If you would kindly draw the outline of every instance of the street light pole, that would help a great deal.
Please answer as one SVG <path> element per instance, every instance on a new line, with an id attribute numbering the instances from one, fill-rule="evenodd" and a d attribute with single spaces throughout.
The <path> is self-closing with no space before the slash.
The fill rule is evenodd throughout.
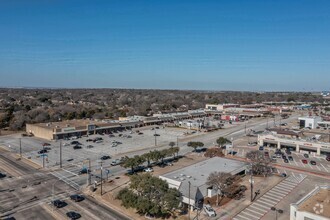
<path id="1" fill-rule="evenodd" d="M 157 146 L 157 142 L 156 129 L 155 131 L 155 135 L 154 133 L 155 141 L 155 146 Z"/>
<path id="2" fill-rule="evenodd" d="M 188 198 L 189 196 L 188 200 L 189 198 L 188 211 L 188 219 L 190 220 L 190 202 L 191 204 L 190 197 L 190 191 L 191 183 L 192 182 L 188 181 L 188 186 L 189 184 L 188 191 Z"/>
<path id="3" fill-rule="evenodd" d="M 62 140 L 60 140 L 60 168 L 62 168 Z"/>
<path id="4" fill-rule="evenodd" d="M 21 142 L 21 138 L 19 138 L 19 145 L 20 157 L 22 160 L 22 153 Z"/>

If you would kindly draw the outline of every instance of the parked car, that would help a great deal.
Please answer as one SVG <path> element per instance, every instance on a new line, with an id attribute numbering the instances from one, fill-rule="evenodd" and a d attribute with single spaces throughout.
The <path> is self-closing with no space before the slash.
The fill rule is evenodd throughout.
<path id="1" fill-rule="evenodd" d="M 73 141 L 69 144 L 74 145 L 80 145 L 82 144 L 78 141 Z"/>
<path id="2" fill-rule="evenodd" d="M 154 134 L 154 136 L 160 136 L 160 134 Z"/>
<path id="3" fill-rule="evenodd" d="M 79 145 L 75 145 L 73 148 L 75 150 L 83 148 Z"/>
<path id="4" fill-rule="evenodd" d="M 263 146 L 259 146 L 259 150 L 262 151 L 264 150 L 264 147 Z"/>
<path id="5" fill-rule="evenodd" d="M 213 208 L 209 205 L 204 205 L 203 208 L 204 212 L 210 217 L 215 217 L 216 215 L 216 213 Z"/>
<path id="6" fill-rule="evenodd" d="M 285 173 L 281 173 L 280 176 L 283 177 L 287 177 L 287 174 Z"/>
<path id="7" fill-rule="evenodd" d="M 289 155 L 291 155 L 291 151 L 290 150 L 286 150 L 286 153 Z"/>
<path id="8" fill-rule="evenodd" d="M 293 161 L 293 157 L 292 156 L 288 156 L 288 159 L 291 161 Z"/>
<path id="9" fill-rule="evenodd" d="M 47 143 L 43 143 L 42 146 L 51 146 L 51 144 Z"/>
<path id="10" fill-rule="evenodd" d="M 316 165 L 316 161 L 310 161 L 311 166 L 312 165 Z"/>
<path id="11" fill-rule="evenodd" d="M 44 147 L 44 150 L 48 150 L 47 151 L 52 149 L 49 147 Z"/>
<path id="12" fill-rule="evenodd" d="M 306 158 L 309 158 L 309 155 L 307 154 L 302 155 Z"/>
<path id="13" fill-rule="evenodd" d="M 76 194 L 74 194 L 70 196 L 70 199 L 76 202 L 79 202 L 84 200 L 85 199 L 82 195 Z"/>
<path id="14" fill-rule="evenodd" d="M 57 199 L 58 200 L 53 200 L 52 203 L 56 208 L 61 208 L 66 206 L 67 204 L 67 203 L 61 200 Z"/>
<path id="15" fill-rule="evenodd" d="M 6 177 L 6 174 L 4 174 L 0 172 L 0 179 Z"/>
<path id="16" fill-rule="evenodd" d="M 67 143 L 64 143 L 63 146 L 69 146 L 71 144 Z"/>
<path id="17" fill-rule="evenodd" d="M 72 211 L 70 211 L 66 213 L 67 217 L 68 217 L 72 220 L 78 219 L 82 217 L 81 216 L 79 213 Z"/>
<path id="18" fill-rule="evenodd" d="M 86 168 L 82 168 L 79 172 L 79 174 L 85 174 L 90 173 L 90 170 Z"/>
<path id="19" fill-rule="evenodd" d="M 146 168 L 145 167 L 144 172 L 153 172 L 153 169 L 150 167 Z"/>
<path id="20" fill-rule="evenodd" d="M 308 162 L 306 159 L 302 159 L 302 163 L 305 164 L 309 163 Z"/>
<path id="21" fill-rule="evenodd" d="M 288 159 L 284 159 L 284 163 L 289 163 Z"/>
<path id="22" fill-rule="evenodd" d="M 49 152 L 45 149 L 38 151 L 38 154 L 42 154 L 47 153 Z"/>
<path id="23" fill-rule="evenodd" d="M 94 140 L 92 139 L 87 139 L 86 142 L 92 142 Z"/>
<path id="24" fill-rule="evenodd" d="M 113 160 L 110 164 L 111 166 L 115 166 L 120 164 L 124 162 L 123 161 L 122 159 L 117 159 Z"/>
<path id="25" fill-rule="evenodd" d="M 100 158 L 102 160 L 107 160 L 112 158 L 108 155 L 105 155 Z"/>
<path id="26" fill-rule="evenodd" d="M 92 145 L 87 145 L 86 148 L 91 149 L 89 148 L 94 148 L 94 146 Z"/>

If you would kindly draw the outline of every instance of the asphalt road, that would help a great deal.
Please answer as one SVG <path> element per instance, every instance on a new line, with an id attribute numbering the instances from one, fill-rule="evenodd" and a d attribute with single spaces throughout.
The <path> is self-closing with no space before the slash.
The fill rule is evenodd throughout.
<path id="1" fill-rule="evenodd" d="M 100 203 L 93 198 L 86 197 L 85 201 L 78 203 L 73 202 L 69 200 L 69 196 L 78 192 L 67 184 L 52 175 L 47 171 L 37 170 L 24 163 L 23 161 L 17 160 L 7 152 L 1 151 L 0 157 L 1 171 L 7 175 L 7 177 L 0 179 L 0 217 L 12 216 L 18 219 L 30 220 L 41 219 L 55 219 L 53 215 L 48 211 L 53 209 L 51 202 L 54 199 L 62 199 L 68 201 L 68 209 L 72 208 L 77 211 L 82 215 L 82 219 L 128 219 L 125 216 Z M 60 210 L 65 215 L 59 219 L 66 219 L 65 212 L 66 209 Z M 43 208 L 49 205 L 48 209 Z"/>

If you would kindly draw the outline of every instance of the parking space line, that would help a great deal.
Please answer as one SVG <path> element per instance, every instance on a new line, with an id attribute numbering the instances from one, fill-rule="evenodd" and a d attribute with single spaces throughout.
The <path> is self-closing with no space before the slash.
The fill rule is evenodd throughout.
<path id="1" fill-rule="evenodd" d="M 292 171 L 291 173 L 294 178 L 295 176 L 295 175 Z"/>
<path id="2" fill-rule="evenodd" d="M 321 168 L 317 165 L 316 166 L 321 172 Z"/>
<path id="3" fill-rule="evenodd" d="M 304 168 L 305 167 L 306 167 L 304 163 L 301 161 L 300 161 Z"/>
<path id="4" fill-rule="evenodd" d="M 295 162 L 296 166 L 299 166 L 297 162 L 294 160 L 293 161 Z"/>
<path id="5" fill-rule="evenodd" d="M 329 172 L 329 171 L 321 162 L 321 166 L 327 171 L 325 172 Z"/>
<path id="6" fill-rule="evenodd" d="M 309 162 L 308 165 L 309 165 L 312 170 L 313 168 Z"/>

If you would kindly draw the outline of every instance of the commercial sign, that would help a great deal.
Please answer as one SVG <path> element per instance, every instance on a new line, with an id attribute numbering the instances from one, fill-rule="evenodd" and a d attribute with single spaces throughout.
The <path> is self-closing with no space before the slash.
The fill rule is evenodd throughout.
<path id="1" fill-rule="evenodd" d="M 65 127 L 67 128 L 62 128 L 62 132 L 74 131 L 75 129 L 75 127 Z"/>
<path id="2" fill-rule="evenodd" d="M 91 131 L 95 130 L 96 126 L 92 124 L 91 124 L 87 126 L 87 130 L 90 131 Z"/>

